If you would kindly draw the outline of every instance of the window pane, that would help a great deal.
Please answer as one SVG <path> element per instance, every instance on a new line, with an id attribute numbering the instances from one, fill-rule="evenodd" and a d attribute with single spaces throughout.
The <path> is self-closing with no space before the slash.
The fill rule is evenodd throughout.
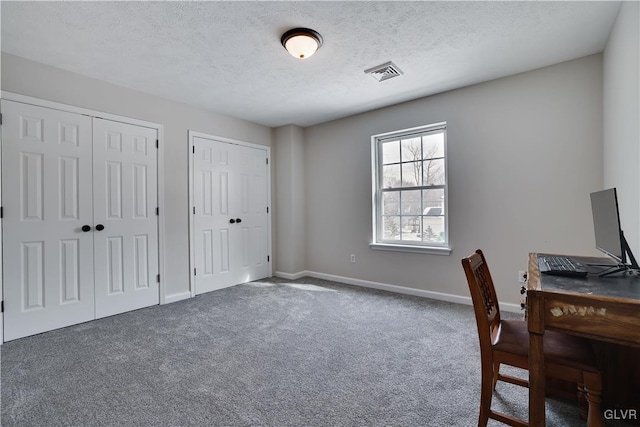
<path id="1" fill-rule="evenodd" d="M 397 190 L 392 192 L 386 192 L 382 194 L 382 199 L 383 209 L 382 211 L 383 215 L 400 215 L 400 194 Z"/>
<path id="2" fill-rule="evenodd" d="M 444 236 L 445 228 L 445 220 L 444 216 L 422 216 L 422 224 L 423 230 L 422 235 L 422 239 L 424 242 L 439 243 L 443 243 L 445 240 Z"/>
<path id="3" fill-rule="evenodd" d="M 428 190 L 422 190 L 423 206 L 422 211 L 425 216 L 444 216 L 444 189 L 430 189 Z"/>
<path id="4" fill-rule="evenodd" d="M 400 216 L 383 216 L 383 227 L 382 234 L 383 234 L 382 238 L 385 240 L 400 240 Z"/>
<path id="5" fill-rule="evenodd" d="M 401 191 L 401 211 L 402 215 L 420 215 L 422 210 L 421 194 L 421 190 L 411 190 L 407 191 Z"/>
<path id="6" fill-rule="evenodd" d="M 421 140 L 419 136 L 417 137 L 402 140 L 402 161 L 413 161 L 420 160 L 422 157 Z"/>
<path id="7" fill-rule="evenodd" d="M 401 239 L 407 241 L 421 241 L 420 218 L 422 217 L 416 216 L 412 216 L 408 217 L 402 216 L 402 232 Z"/>
<path id="8" fill-rule="evenodd" d="M 421 173 L 422 161 L 414 162 L 402 163 L 402 187 L 413 187 L 421 185 Z"/>
<path id="9" fill-rule="evenodd" d="M 434 160 L 425 160 L 422 162 L 424 177 L 424 184 L 422 184 L 426 186 L 433 185 L 445 185 L 445 166 L 444 159 L 436 159 Z"/>
<path id="10" fill-rule="evenodd" d="M 395 165 L 391 165 L 383 166 L 383 173 L 382 182 L 383 188 L 396 188 L 401 186 L 400 177 L 400 163 Z"/>
<path id="11" fill-rule="evenodd" d="M 382 154 L 383 164 L 398 163 L 400 162 L 400 141 L 394 141 L 386 142 L 382 144 Z"/>
<path id="12" fill-rule="evenodd" d="M 445 226 L 448 222 L 445 213 L 447 188 L 446 175 L 446 129 L 443 123 L 375 136 L 372 142 L 376 151 L 374 170 L 374 199 L 377 204 L 373 209 L 376 234 L 373 238 L 374 242 L 411 246 L 445 246 L 448 242 Z"/>
<path id="13" fill-rule="evenodd" d="M 434 134 L 423 135 L 423 158 L 426 159 L 440 157 L 444 157 L 444 133 L 436 133 Z"/>

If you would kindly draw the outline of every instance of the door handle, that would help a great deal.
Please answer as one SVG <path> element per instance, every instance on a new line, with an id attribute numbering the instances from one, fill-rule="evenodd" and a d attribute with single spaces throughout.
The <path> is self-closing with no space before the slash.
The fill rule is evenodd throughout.
<path id="1" fill-rule="evenodd" d="M 97 231 L 101 231 L 104 230 L 105 227 L 103 226 L 105 225 L 99 224 L 98 225 L 97 224 L 95 228 Z"/>
<path id="2" fill-rule="evenodd" d="M 229 222 L 230 223 L 232 224 L 236 222 L 236 220 L 232 219 L 230 219 Z"/>
<path id="3" fill-rule="evenodd" d="M 242 219 L 238 218 L 236 219 L 236 223 L 241 223 L 242 221 Z"/>
<path id="4" fill-rule="evenodd" d="M 82 231 L 85 232 L 89 232 L 91 229 L 92 228 L 88 225 L 83 225 L 81 228 Z"/>

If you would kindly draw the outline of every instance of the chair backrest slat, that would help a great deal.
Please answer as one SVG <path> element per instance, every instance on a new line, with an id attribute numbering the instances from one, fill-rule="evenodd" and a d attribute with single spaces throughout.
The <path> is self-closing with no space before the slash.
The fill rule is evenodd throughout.
<path id="1" fill-rule="evenodd" d="M 462 263 L 466 276 L 473 303 L 477 324 L 480 342 L 481 352 L 491 352 L 492 336 L 495 329 L 499 327 L 501 319 L 498 300 L 490 272 L 482 251 L 478 249 L 475 253 L 463 259 Z"/>

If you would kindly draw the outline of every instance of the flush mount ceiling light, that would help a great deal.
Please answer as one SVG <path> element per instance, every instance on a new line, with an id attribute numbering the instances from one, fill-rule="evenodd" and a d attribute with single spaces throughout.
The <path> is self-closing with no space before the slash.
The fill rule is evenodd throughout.
<path id="1" fill-rule="evenodd" d="M 281 43 L 291 55 L 299 59 L 305 59 L 313 55 L 317 49 L 321 47 L 323 43 L 323 37 L 317 32 L 307 28 L 294 28 L 284 33 L 281 38 Z"/>

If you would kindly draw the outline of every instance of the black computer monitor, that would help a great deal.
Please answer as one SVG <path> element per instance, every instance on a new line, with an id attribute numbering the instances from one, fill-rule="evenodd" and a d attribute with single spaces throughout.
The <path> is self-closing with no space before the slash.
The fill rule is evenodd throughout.
<path id="1" fill-rule="evenodd" d="M 590 193 L 594 228 L 596 248 L 612 258 L 621 266 L 630 267 L 628 268 L 638 270 L 638 265 L 627 243 L 620 225 L 617 194 L 616 188 L 612 188 L 592 193 Z M 627 257 L 630 263 L 627 265 Z"/>

